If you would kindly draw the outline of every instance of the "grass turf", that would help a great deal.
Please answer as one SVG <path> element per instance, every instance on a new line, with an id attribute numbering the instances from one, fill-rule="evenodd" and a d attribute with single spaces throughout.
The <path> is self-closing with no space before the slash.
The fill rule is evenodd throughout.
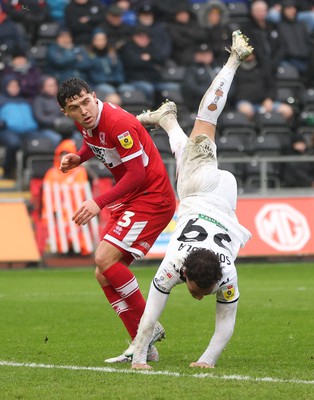
<path id="1" fill-rule="evenodd" d="M 314 263 L 286 264 L 238 264 L 239 284 L 241 293 L 236 328 L 233 338 L 223 353 L 215 369 L 205 370 L 189 369 L 189 363 L 196 360 L 206 347 L 214 329 L 215 298 L 210 296 L 199 302 L 191 297 L 183 284 L 174 289 L 161 320 L 167 332 L 167 339 L 159 344 L 160 362 L 151 364 L 160 374 L 145 375 L 136 371 L 131 373 L 129 364 L 105 365 L 102 359 L 120 354 L 127 346 L 127 335 L 120 321 L 107 303 L 94 278 L 92 268 L 13 270 L 0 270 L 0 399 L 117 399 L 206 399 L 210 398 L 263 399 L 285 400 L 295 398 L 309 400 L 314 398 L 313 300 L 314 272 Z M 132 268 L 146 297 L 155 268 L 137 266 Z M 8 366 L 9 362 L 33 365 Z M 67 369 L 71 365 L 82 369 Z"/>

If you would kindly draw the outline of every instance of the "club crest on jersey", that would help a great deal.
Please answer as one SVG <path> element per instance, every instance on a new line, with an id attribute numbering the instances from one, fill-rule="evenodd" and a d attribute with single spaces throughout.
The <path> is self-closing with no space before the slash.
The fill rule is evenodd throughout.
<path id="1" fill-rule="evenodd" d="M 105 133 L 103 132 L 99 132 L 99 139 L 102 145 L 103 143 L 103 145 L 106 144 L 105 137 Z"/>
<path id="2" fill-rule="evenodd" d="M 123 133 L 119 135 L 118 134 L 118 139 L 123 148 L 128 149 L 130 149 L 133 145 L 133 140 L 129 132 L 130 131 L 127 131 Z"/>
<path id="3" fill-rule="evenodd" d="M 233 286 L 234 285 L 228 285 L 227 288 L 225 288 L 222 290 L 224 298 L 229 301 L 233 299 L 235 295 L 235 290 Z"/>

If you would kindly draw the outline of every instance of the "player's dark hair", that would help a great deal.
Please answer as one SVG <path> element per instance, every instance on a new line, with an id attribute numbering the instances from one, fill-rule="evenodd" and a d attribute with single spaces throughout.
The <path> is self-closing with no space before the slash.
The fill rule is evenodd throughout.
<path id="1" fill-rule="evenodd" d="M 66 104 L 67 99 L 70 99 L 75 97 L 76 96 L 80 96 L 81 92 L 84 91 L 87 93 L 92 93 L 92 90 L 88 84 L 83 80 L 79 78 L 75 77 L 71 77 L 71 78 L 65 80 L 60 83 L 58 88 L 57 97 L 58 102 L 61 107 L 63 108 L 67 105 Z"/>
<path id="2" fill-rule="evenodd" d="M 212 251 L 204 248 L 200 248 L 189 253 L 185 259 L 183 263 L 182 267 L 185 272 L 186 277 L 190 280 L 195 282 L 199 288 L 205 289 L 210 287 L 214 284 L 218 282 L 222 277 L 222 272 L 219 257 Z"/>

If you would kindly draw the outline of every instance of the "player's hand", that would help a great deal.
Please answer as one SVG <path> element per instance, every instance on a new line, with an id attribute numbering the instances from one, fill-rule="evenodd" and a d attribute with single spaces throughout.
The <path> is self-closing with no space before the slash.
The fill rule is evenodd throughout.
<path id="1" fill-rule="evenodd" d="M 215 367 L 204 362 L 192 362 L 190 365 L 191 368 L 215 368 Z"/>
<path id="2" fill-rule="evenodd" d="M 63 156 L 60 163 L 60 170 L 64 173 L 68 172 L 70 170 L 80 165 L 81 159 L 82 158 L 78 155 L 76 154 L 70 153 Z"/>
<path id="3" fill-rule="evenodd" d="M 83 225 L 87 224 L 90 220 L 100 212 L 100 208 L 99 207 L 94 200 L 90 200 L 83 202 L 81 207 L 76 211 L 72 218 L 73 221 L 78 225 Z"/>
<path id="4" fill-rule="evenodd" d="M 152 369 L 152 367 L 147 364 L 132 364 L 131 368 L 134 369 L 138 369 L 142 370 L 147 369 L 145 370 L 149 369 Z"/>

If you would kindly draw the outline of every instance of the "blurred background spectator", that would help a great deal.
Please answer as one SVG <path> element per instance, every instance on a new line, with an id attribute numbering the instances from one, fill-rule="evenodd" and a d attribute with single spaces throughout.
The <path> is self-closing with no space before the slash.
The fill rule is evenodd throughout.
<path id="1" fill-rule="evenodd" d="M 261 63 L 266 66 L 270 64 L 273 73 L 275 74 L 285 55 L 286 50 L 283 37 L 277 25 L 267 20 L 268 8 L 266 1 L 262 0 L 256 0 L 251 3 L 249 19 L 247 23 L 242 27 L 244 31 L 250 39 L 255 52 L 258 56 Z"/>
<path id="2" fill-rule="evenodd" d="M 194 49 L 196 45 L 206 42 L 206 30 L 199 26 L 199 25 L 195 15 L 192 11 L 190 6 L 180 5 L 173 12 L 173 19 L 168 26 L 168 31 L 171 38 L 173 49 L 171 57 L 178 65 L 189 65 L 193 60 Z"/>
<path id="3" fill-rule="evenodd" d="M 60 125 L 60 119 L 67 119 L 62 112 L 58 103 L 56 99 L 57 94 L 58 86 L 57 80 L 52 76 L 43 76 L 41 82 L 40 93 L 35 97 L 32 105 L 35 118 L 39 126 L 40 131 L 43 136 L 49 138 L 54 148 L 56 148 L 60 142 L 64 137 L 60 133 L 56 131 L 56 124 Z M 74 132 L 74 123 L 71 128 Z"/>
<path id="4" fill-rule="evenodd" d="M 182 84 L 182 93 L 189 111 L 196 113 L 201 99 L 218 72 L 219 68 L 214 62 L 214 55 L 212 50 L 205 42 L 195 48 L 194 55 L 194 61 L 188 68 L 187 66 Z"/>
<path id="5" fill-rule="evenodd" d="M 115 49 L 108 46 L 108 36 L 102 29 L 98 28 L 94 32 L 89 49 L 89 56 L 92 61 L 92 66 L 88 72 L 88 80 L 99 96 L 102 98 L 114 93 L 119 96 L 118 92 L 123 90 L 123 84 L 125 81 L 124 68 L 120 57 Z"/>
<path id="6" fill-rule="evenodd" d="M 14 52 L 25 50 L 27 47 L 27 41 L 24 39 L 22 30 L 17 26 L 4 10 L 0 1 L 0 62 L 2 63 L 2 67 L 0 70 L 4 68 L 4 63 L 8 62 L 12 56 Z"/>
<path id="7" fill-rule="evenodd" d="M 26 139 L 39 137 L 40 133 L 38 129 L 38 125 L 34 117 L 31 105 L 26 99 L 21 96 L 21 90 L 19 82 L 14 76 L 10 76 L 8 75 L 2 79 L 0 102 L 0 144 L 6 147 L 6 151 L 3 166 L 3 178 L 8 179 L 16 179 L 16 157 L 17 151 L 23 147 L 23 141 Z"/>
<path id="8" fill-rule="evenodd" d="M 161 71 L 162 65 L 158 47 L 152 44 L 152 39 L 148 29 L 140 25 L 133 28 L 133 31 L 131 39 L 121 50 L 121 56 L 125 66 L 126 82 L 131 85 L 131 87 L 142 91 L 145 95 L 148 103 L 151 105 L 155 103 L 155 92 L 174 88 L 175 89 L 179 88 L 177 83 L 167 82 L 162 82 Z"/>
<path id="9" fill-rule="evenodd" d="M 68 4 L 70 0 L 46 0 L 49 10 L 49 14 L 52 20 L 58 22 L 61 26 L 65 27 L 65 9 Z"/>
<path id="10" fill-rule="evenodd" d="M 122 16 L 122 22 L 126 24 L 127 25 L 131 26 L 135 25 L 137 21 L 137 17 L 136 13 L 134 9 L 132 9 L 131 0 L 113 0 L 113 3 L 117 6 L 123 11 Z"/>
<path id="11" fill-rule="evenodd" d="M 38 36 L 38 30 L 41 24 L 45 22 L 49 21 L 50 17 L 49 13 L 49 9 L 45 0 L 2 0 L 3 5 L 5 10 L 12 20 L 20 24 L 24 29 L 28 37 L 31 44 L 33 45 L 36 43 Z"/>
<path id="12" fill-rule="evenodd" d="M 119 7 L 114 4 L 110 6 L 105 15 L 105 17 L 101 26 L 107 34 L 109 41 L 109 45 L 117 50 L 118 50 L 129 40 L 131 32 L 131 27 L 124 22 L 123 21 L 123 10 Z"/>
<path id="13" fill-rule="evenodd" d="M 301 162 L 297 165 L 296 163 L 286 163 L 284 171 L 284 180 L 287 187 L 314 187 L 314 163 L 306 162 Z M 294 134 L 291 138 L 291 142 L 290 155 L 299 155 L 300 157 L 303 155 L 314 155 L 314 150 L 313 143 L 308 144 L 305 139 L 301 134 Z M 313 134 L 312 141 L 313 142 L 314 135 Z"/>
<path id="14" fill-rule="evenodd" d="M 276 99 L 276 90 L 275 79 L 270 66 L 267 69 L 263 67 L 254 53 L 243 62 L 241 64 L 237 71 L 234 82 L 232 95 L 235 102 L 235 106 L 237 110 L 245 115 L 252 120 L 257 113 L 266 113 L 277 112 L 284 116 L 287 121 L 291 120 L 293 116 L 293 108 L 288 104 L 281 102 Z"/>
<path id="15" fill-rule="evenodd" d="M 90 42 L 93 30 L 102 24 L 105 18 L 105 13 L 106 9 L 100 0 L 71 0 L 69 4 L 65 7 L 65 18 L 66 26 L 69 30 L 73 38 L 74 43 L 79 45 L 91 43 Z"/>
<path id="16" fill-rule="evenodd" d="M 85 48 L 81 46 L 76 46 L 73 42 L 71 33 L 67 30 L 61 29 L 56 38 L 56 42 L 48 45 L 47 54 L 47 73 L 54 76 L 59 82 L 73 76 L 79 77 L 83 79 L 87 79 L 87 75 L 92 63 Z"/>
<path id="17" fill-rule="evenodd" d="M 279 31 L 281 34 L 284 42 L 285 52 L 284 61 L 295 66 L 301 74 L 305 74 L 308 67 L 308 63 L 310 47 L 310 34 L 304 23 L 297 20 L 297 10 L 295 0 L 284 0 L 282 4 L 281 17 L 281 21 L 279 25 Z"/>
<path id="18" fill-rule="evenodd" d="M 3 76 L 3 80 L 6 76 L 15 77 L 19 81 L 20 89 L 20 95 L 24 97 L 29 100 L 31 100 L 35 97 L 38 92 L 40 85 L 42 74 L 41 70 L 35 65 L 25 52 L 21 51 L 17 51 L 17 52 L 13 54 L 11 59 L 6 65 L 4 69 Z"/>
<path id="19" fill-rule="evenodd" d="M 201 27 L 205 28 L 205 37 L 208 44 L 213 51 L 217 63 L 225 63 L 228 57 L 228 53 L 225 50 L 226 47 L 230 47 L 231 41 L 232 29 L 230 25 L 229 12 L 225 4 L 219 0 L 212 0 L 203 5 L 198 12 L 199 23 Z"/>
<path id="20" fill-rule="evenodd" d="M 137 14 L 138 18 L 138 24 L 141 26 L 146 27 L 152 39 L 152 46 L 158 50 L 161 64 L 165 62 L 170 58 L 172 51 L 172 42 L 169 34 L 167 30 L 167 24 L 164 22 L 156 21 L 156 19 L 153 7 L 149 4 L 145 4 L 138 8 Z"/>

